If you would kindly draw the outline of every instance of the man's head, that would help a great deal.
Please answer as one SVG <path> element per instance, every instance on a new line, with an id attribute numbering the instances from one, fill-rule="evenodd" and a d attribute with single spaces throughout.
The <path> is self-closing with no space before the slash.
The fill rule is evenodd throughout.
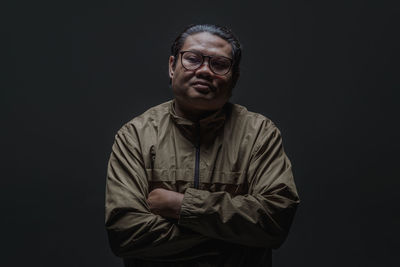
<path id="1" fill-rule="evenodd" d="M 185 29 L 176 39 L 171 48 L 171 54 L 169 62 L 169 73 L 173 90 L 175 95 L 176 103 L 182 111 L 193 112 L 199 113 L 216 110 L 222 107 L 228 100 L 239 76 L 239 67 L 241 56 L 241 50 L 240 43 L 230 30 L 224 27 L 213 25 L 193 25 Z"/>

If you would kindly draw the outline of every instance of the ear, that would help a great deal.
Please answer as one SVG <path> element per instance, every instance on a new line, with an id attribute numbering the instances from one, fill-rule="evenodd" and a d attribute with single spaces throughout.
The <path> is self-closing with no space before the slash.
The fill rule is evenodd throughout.
<path id="1" fill-rule="evenodd" d="M 173 63 L 174 65 L 174 56 L 170 56 L 169 59 L 169 76 L 172 80 L 173 77 L 174 71 Z"/>

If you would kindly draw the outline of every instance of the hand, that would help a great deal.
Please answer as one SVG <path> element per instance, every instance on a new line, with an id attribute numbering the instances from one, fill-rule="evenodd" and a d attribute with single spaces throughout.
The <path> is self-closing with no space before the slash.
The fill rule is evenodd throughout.
<path id="1" fill-rule="evenodd" d="M 151 191 L 148 196 L 147 201 L 151 212 L 155 214 L 160 215 L 163 217 L 168 218 L 179 219 L 179 216 L 184 195 L 173 191 L 166 190 L 161 188 L 158 188 Z"/>

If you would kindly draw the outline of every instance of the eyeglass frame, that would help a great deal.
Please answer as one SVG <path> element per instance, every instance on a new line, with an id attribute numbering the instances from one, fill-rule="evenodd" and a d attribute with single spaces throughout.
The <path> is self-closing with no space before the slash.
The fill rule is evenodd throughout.
<path id="1" fill-rule="evenodd" d="M 226 75 L 231 71 L 233 64 L 233 59 L 223 56 L 219 56 L 205 55 L 200 52 L 195 51 L 185 50 L 186 51 L 181 51 L 179 52 L 181 59 L 181 65 L 187 70 L 194 71 L 200 68 L 203 64 L 205 60 L 205 58 L 209 58 L 208 63 L 209 68 L 215 75 L 219 75 L 222 76 Z M 184 66 L 183 61 L 183 54 L 187 52 L 190 52 L 201 56 L 202 58 L 201 64 L 196 68 L 194 69 L 189 69 Z M 230 64 L 230 65 L 227 71 L 223 74 L 219 74 L 215 72 L 211 66 L 210 62 L 212 58 L 224 58 L 229 60 Z"/>

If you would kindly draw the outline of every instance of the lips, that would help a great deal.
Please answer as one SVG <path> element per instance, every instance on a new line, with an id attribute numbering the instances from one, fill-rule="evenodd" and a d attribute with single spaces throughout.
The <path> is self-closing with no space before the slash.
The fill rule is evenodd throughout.
<path id="1" fill-rule="evenodd" d="M 213 86 L 209 83 L 201 81 L 196 81 L 191 84 L 191 86 L 201 93 L 205 94 L 211 91 L 215 91 L 213 90 Z"/>

